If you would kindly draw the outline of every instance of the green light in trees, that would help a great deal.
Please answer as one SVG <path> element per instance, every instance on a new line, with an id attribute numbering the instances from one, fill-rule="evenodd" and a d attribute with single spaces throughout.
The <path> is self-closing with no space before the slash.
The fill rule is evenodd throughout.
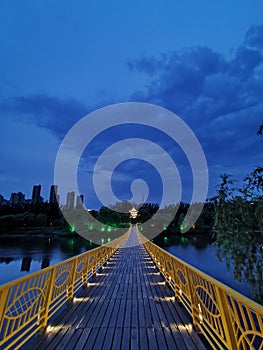
<path id="1" fill-rule="evenodd" d="M 105 230 L 105 228 L 103 227 L 101 227 L 101 232 L 104 232 Z"/>
<path id="2" fill-rule="evenodd" d="M 70 239 L 69 238 L 68 243 L 72 248 L 75 242 L 74 241 L 74 240 L 75 239 Z"/>
<path id="3" fill-rule="evenodd" d="M 107 231 L 110 232 L 112 231 L 112 228 L 109 226 L 108 225 Z"/>
<path id="4" fill-rule="evenodd" d="M 111 242 L 111 240 L 112 239 L 108 238 L 108 242 Z"/>
<path id="5" fill-rule="evenodd" d="M 165 225 L 163 228 L 163 230 L 166 230 L 167 229 Z"/>
<path id="6" fill-rule="evenodd" d="M 181 236 L 180 241 L 183 246 L 187 246 L 189 242 L 187 238 L 183 237 L 182 238 Z"/>
<path id="7" fill-rule="evenodd" d="M 101 244 L 104 244 L 104 238 L 101 239 Z"/>
<path id="8" fill-rule="evenodd" d="M 69 230 L 71 233 L 75 232 L 75 225 L 71 225 L 69 228 Z"/>
<path id="9" fill-rule="evenodd" d="M 166 243 L 168 239 L 165 235 L 164 240 Z"/>
<path id="10" fill-rule="evenodd" d="M 87 223 L 87 225 L 90 231 L 91 230 L 94 228 L 94 225 L 89 223 Z"/>

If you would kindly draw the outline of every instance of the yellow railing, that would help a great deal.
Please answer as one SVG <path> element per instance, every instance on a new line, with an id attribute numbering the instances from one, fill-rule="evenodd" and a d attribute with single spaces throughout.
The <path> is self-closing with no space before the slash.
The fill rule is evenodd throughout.
<path id="1" fill-rule="evenodd" d="M 203 334 L 211 345 L 213 349 L 246 350 L 250 349 L 263 350 L 263 307 L 204 273 L 172 255 L 146 239 L 140 232 L 139 234 L 142 242 L 158 268 L 174 291 L 177 300 L 181 302 L 192 318 L 195 329 Z"/>
<path id="2" fill-rule="evenodd" d="M 71 301 L 78 290 L 83 286 L 88 286 L 88 280 L 115 252 L 122 244 L 129 234 L 129 229 L 127 233 L 112 242 L 89 251 L 39 271 L 13 281 L 4 285 L 0 286 L 0 349 L 18 349 L 30 339 L 37 332 L 45 329 L 49 320 L 66 302 Z"/>

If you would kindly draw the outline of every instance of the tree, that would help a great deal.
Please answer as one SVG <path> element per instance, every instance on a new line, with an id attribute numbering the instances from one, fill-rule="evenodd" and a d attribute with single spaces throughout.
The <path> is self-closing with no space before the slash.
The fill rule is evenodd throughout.
<path id="1" fill-rule="evenodd" d="M 263 125 L 260 125 L 258 130 L 257 133 L 258 136 L 263 136 Z"/>
<path id="2" fill-rule="evenodd" d="M 263 168 L 257 168 L 244 179 L 242 188 L 234 188 L 234 182 L 230 176 L 225 174 L 221 176 L 221 183 L 218 187 L 217 192 L 217 196 L 213 198 L 215 209 L 215 222 L 214 226 L 215 234 L 215 245 L 217 249 L 217 257 L 221 260 L 225 260 L 227 264 L 228 269 L 233 269 L 235 278 L 240 281 L 245 280 L 251 287 L 255 300 L 261 303 L 263 302 L 263 278 L 262 274 L 263 268 L 263 251 L 262 247 L 263 241 L 263 198 L 262 194 L 263 188 L 263 182 L 262 178 L 263 172 Z"/>

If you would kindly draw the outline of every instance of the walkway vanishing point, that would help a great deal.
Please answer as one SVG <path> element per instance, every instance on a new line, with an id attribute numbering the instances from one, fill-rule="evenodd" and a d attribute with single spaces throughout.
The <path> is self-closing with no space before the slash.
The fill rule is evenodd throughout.
<path id="1" fill-rule="evenodd" d="M 82 291 L 77 300 L 62 313 L 52 325 L 53 330 L 42 335 L 32 347 L 32 349 L 75 349 L 79 350 L 102 349 L 108 350 L 112 349 L 135 350 L 158 349 L 162 350 L 169 349 L 189 350 L 194 349 L 205 349 L 199 337 L 191 328 L 190 321 L 181 310 L 178 303 L 174 302 L 174 294 L 158 271 L 139 239 L 136 229 L 133 227 L 126 241 L 112 257 L 109 261 L 89 284 L 88 288 Z"/>
<path id="2" fill-rule="evenodd" d="M 126 234 L 111 242 L 46 268 L 0 286 L 0 350 L 24 349 L 28 350 L 97 349 L 145 350 L 150 349 L 169 349 L 185 350 L 210 348 L 217 350 L 263 350 L 263 307 L 204 273 L 165 251 L 144 237 L 134 226 Z M 206 346 L 201 339 L 205 339 Z"/>

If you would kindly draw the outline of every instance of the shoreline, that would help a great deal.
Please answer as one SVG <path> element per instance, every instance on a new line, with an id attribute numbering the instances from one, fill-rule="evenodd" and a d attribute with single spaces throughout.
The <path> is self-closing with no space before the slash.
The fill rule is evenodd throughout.
<path id="1" fill-rule="evenodd" d="M 3 238 L 7 238 L 11 236 L 14 237 L 30 236 L 49 237 L 81 237 L 75 232 L 73 233 L 62 230 L 52 228 L 43 227 L 39 228 L 35 228 L 29 229 L 31 228 L 23 229 L 19 229 L 13 230 L 6 232 L 0 232 L 0 239 Z"/>

